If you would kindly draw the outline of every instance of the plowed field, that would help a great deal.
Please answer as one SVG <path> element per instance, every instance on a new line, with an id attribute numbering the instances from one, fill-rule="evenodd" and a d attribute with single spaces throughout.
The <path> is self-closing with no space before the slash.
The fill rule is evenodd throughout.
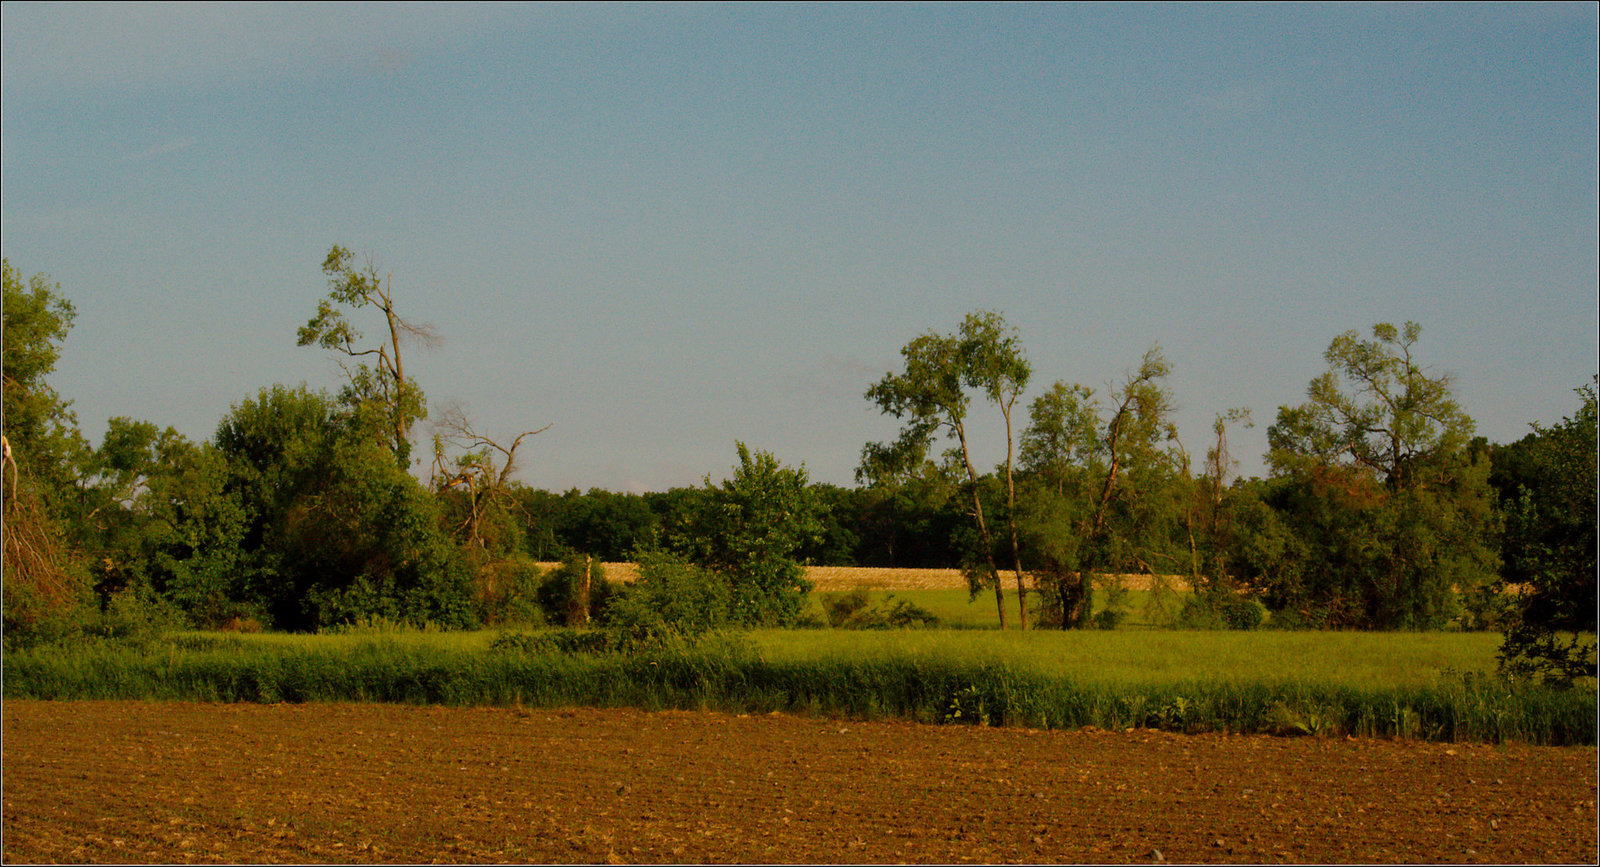
<path id="1" fill-rule="evenodd" d="M 6 862 L 248 862 L 438 861 L 628 862 L 1165 861 L 1252 862 L 1590 862 L 1596 855 L 1596 750 L 1092 731 L 1060 732 L 635 710 L 456 709 L 369 705 L 212 705 L 179 703 L 6 701 L 4 705 L 3 856 Z"/>

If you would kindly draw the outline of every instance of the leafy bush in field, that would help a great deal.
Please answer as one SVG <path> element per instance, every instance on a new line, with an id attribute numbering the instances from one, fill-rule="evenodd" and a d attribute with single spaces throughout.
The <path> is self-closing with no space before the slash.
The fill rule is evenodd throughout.
<path id="1" fill-rule="evenodd" d="M 1223 629 L 1252 630 L 1260 627 L 1263 620 L 1262 609 L 1253 599 L 1224 592 L 1211 594 L 1197 594 L 1186 597 L 1178 616 L 1178 625 L 1183 628 L 1194 629 Z"/>
<path id="2" fill-rule="evenodd" d="M 1115 630 L 1126 617 L 1126 612 L 1122 609 L 1107 607 L 1092 616 L 1091 621 L 1096 628 L 1106 630 Z"/>
<path id="3" fill-rule="evenodd" d="M 851 617 L 869 605 L 869 594 L 866 589 L 859 587 L 847 592 L 821 594 L 821 600 L 829 627 L 838 627 Z"/>
<path id="4" fill-rule="evenodd" d="M 477 614 L 480 622 L 486 626 L 520 625 L 535 626 L 546 622 L 544 611 L 537 595 L 545 578 L 536 564 L 523 558 L 511 558 L 481 565 L 477 570 L 476 591 Z"/>
<path id="5" fill-rule="evenodd" d="M 242 504 L 249 520 L 242 533 L 242 591 L 247 599 L 260 604 L 278 629 L 307 631 L 369 615 L 412 622 L 432 621 L 458 627 L 474 626 L 473 574 L 458 548 L 442 530 L 439 502 L 400 466 L 375 432 L 370 415 L 341 408 L 324 394 L 275 386 L 234 407 L 218 427 L 214 442 L 229 464 L 226 490 Z"/>
<path id="6" fill-rule="evenodd" d="M 622 588 L 610 598 L 601 618 L 605 625 L 626 635 L 629 641 L 642 641 L 674 635 L 696 636 L 722 627 L 730 623 L 733 589 L 725 575 L 689 563 L 673 555 L 661 552 L 645 552 L 638 555 L 638 577 L 632 584 Z"/>
<path id="7" fill-rule="evenodd" d="M 868 590 L 857 588 L 849 592 L 824 594 L 822 601 L 829 625 L 836 628 L 855 629 L 882 629 L 938 626 L 940 619 L 936 614 L 907 600 L 896 600 L 891 593 L 877 606 L 869 605 Z"/>
<path id="8" fill-rule="evenodd" d="M 692 562 L 722 574 L 728 588 L 726 617 L 742 626 L 791 626 L 797 623 L 810 583 L 796 554 L 802 546 L 819 540 L 826 506 L 808 480 L 806 469 L 783 467 L 770 452 L 752 451 L 741 441 L 736 444 L 739 460 L 730 479 L 715 487 L 706 477 L 707 492 L 686 533 L 676 534 L 675 545 Z"/>
<path id="9" fill-rule="evenodd" d="M 599 561 L 583 555 L 569 554 L 556 569 L 552 570 L 537 587 L 536 598 L 546 622 L 574 627 L 588 624 L 604 611 L 618 588 L 606 579 L 603 567 Z"/>

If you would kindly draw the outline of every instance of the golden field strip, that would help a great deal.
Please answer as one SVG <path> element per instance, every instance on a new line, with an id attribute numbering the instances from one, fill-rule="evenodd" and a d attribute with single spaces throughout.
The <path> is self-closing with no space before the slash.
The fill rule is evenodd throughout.
<path id="1" fill-rule="evenodd" d="M 963 590 L 967 588 L 966 580 L 959 569 L 929 569 L 862 567 L 827 567 L 814 566 L 806 568 L 806 574 L 816 590 L 824 592 L 852 590 L 858 588 L 885 590 Z M 637 564 L 624 562 L 605 562 L 603 566 L 607 579 L 630 583 L 637 578 Z M 1151 583 L 1151 575 L 1127 574 L 1121 576 L 1128 590 L 1149 590 Z M 1015 573 L 1001 570 L 1002 586 L 1015 591 Z M 1169 586 L 1178 589 L 1186 588 L 1186 582 L 1178 576 L 1167 576 Z M 542 562 L 537 566 L 546 570 L 558 567 L 560 563 Z"/>

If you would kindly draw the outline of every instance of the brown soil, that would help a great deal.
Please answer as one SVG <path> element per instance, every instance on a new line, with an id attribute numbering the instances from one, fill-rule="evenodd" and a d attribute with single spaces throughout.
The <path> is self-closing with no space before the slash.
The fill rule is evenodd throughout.
<path id="1" fill-rule="evenodd" d="M 356 861 L 710 862 L 1133 861 L 1282 862 L 1587 862 L 1596 857 L 1596 750 L 1093 731 L 1058 732 L 702 713 L 583 709 L 456 709 L 350 704 L 272 705 L 12 701 L 4 702 L 3 857 L 6 862 L 331 862 Z"/>

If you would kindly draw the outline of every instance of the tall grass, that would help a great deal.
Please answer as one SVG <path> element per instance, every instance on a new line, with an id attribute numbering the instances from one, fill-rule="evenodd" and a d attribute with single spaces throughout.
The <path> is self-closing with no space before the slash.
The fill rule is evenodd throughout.
<path id="1" fill-rule="evenodd" d="M 938 615 L 943 627 L 957 629 L 999 629 L 999 619 L 992 592 L 986 591 L 973 597 L 966 589 L 932 588 L 910 589 L 867 589 L 869 604 L 881 604 L 890 598 L 909 602 Z M 1157 602 L 1152 602 L 1150 590 L 1127 590 L 1121 607 L 1125 615 L 1121 627 L 1138 629 L 1165 626 L 1173 620 L 1182 604 L 1182 595 L 1172 594 Z M 819 621 L 825 619 L 821 599 L 828 592 L 838 593 L 843 591 L 824 591 L 808 594 L 806 612 Z M 1103 611 L 1107 605 L 1107 594 L 1098 591 L 1094 597 L 1093 612 Z M 1014 616 L 1016 609 L 1015 595 L 1008 595 L 1006 601 L 1008 616 Z M 1030 604 L 1036 604 L 1036 599 L 1030 596 Z"/>
<path id="2" fill-rule="evenodd" d="M 1272 633 L 1073 633 L 1068 635 L 979 633 L 852 633 L 853 644 L 821 641 L 838 633 L 790 632 L 711 637 L 633 653 L 574 654 L 532 649 L 537 643 L 490 645 L 494 636 L 395 634 L 304 637 L 181 635 L 140 648 L 104 643 L 75 648 L 46 647 L 5 655 L 5 698 L 192 700 L 230 702 L 376 701 L 442 705 L 619 706 L 795 713 L 1046 728 L 1099 727 L 1312 735 L 1337 734 L 1453 741 L 1518 741 L 1555 745 L 1595 743 L 1595 696 L 1592 689 L 1561 692 L 1496 680 L 1477 669 L 1485 651 L 1469 642 L 1443 646 L 1425 639 L 1463 636 Z M 1295 660 L 1341 656 L 1371 656 L 1342 671 L 1332 662 L 1296 669 Z M 1143 669 L 1129 660 L 1166 661 Z"/>
<path id="3" fill-rule="evenodd" d="M 1145 685 L 1183 680 L 1294 680 L 1358 686 L 1427 685 L 1452 672 L 1487 674 L 1494 671 L 1498 634 L 1447 632 L 1405 633 L 1278 631 L 1088 630 L 1057 631 L 933 630 L 851 631 L 842 630 L 760 630 L 750 636 L 763 658 L 786 661 L 825 659 L 946 658 L 972 662 L 1004 663 L 1040 675 L 1109 684 Z"/>

